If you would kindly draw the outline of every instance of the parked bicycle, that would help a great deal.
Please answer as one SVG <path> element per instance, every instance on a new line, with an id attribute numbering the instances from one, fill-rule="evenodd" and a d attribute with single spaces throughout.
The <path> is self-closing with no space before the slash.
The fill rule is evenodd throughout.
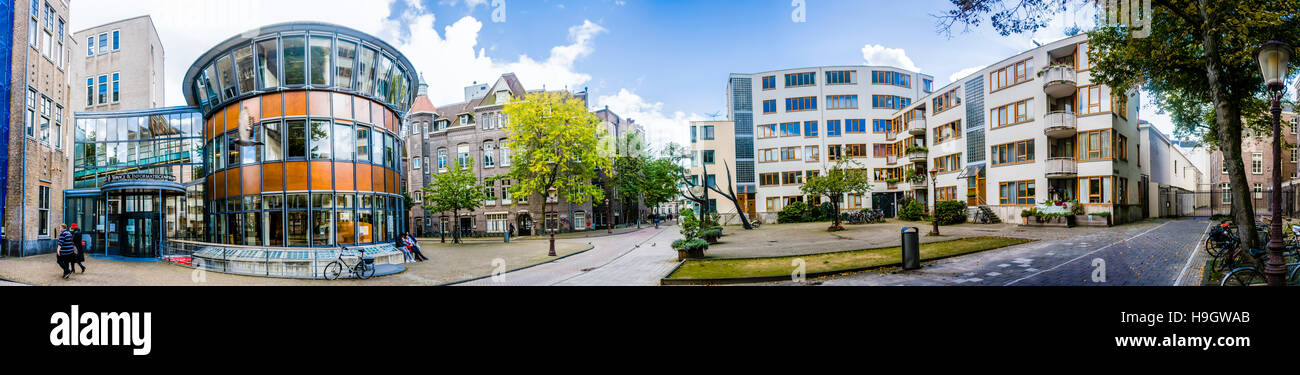
<path id="1" fill-rule="evenodd" d="M 988 224 L 993 223 L 991 216 L 982 210 L 976 210 L 974 217 L 974 223 L 983 224 Z"/>
<path id="2" fill-rule="evenodd" d="M 357 254 L 355 258 L 355 263 L 350 263 L 348 258 L 354 258 L 350 256 L 345 258 L 344 253 L 349 250 L 343 249 L 338 252 L 338 258 L 325 266 L 323 271 L 325 279 L 330 280 L 336 280 L 345 272 L 360 279 L 368 279 L 374 275 L 376 267 L 374 263 L 374 258 L 366 257 L 363 250 L 355 250 Z"/>

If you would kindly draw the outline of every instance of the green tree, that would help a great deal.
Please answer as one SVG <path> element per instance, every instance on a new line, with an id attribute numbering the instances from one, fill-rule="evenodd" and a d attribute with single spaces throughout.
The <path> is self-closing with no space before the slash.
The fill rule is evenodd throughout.
<path id="1" fill-rule="evenodd" d="M 804 194 L 830 197 L 829 198 L 834 208 L 833 228 L 841 226 L 841 219 L 840 210 L 842 198 L 847 194 L 865 194 L 870 191 L 871 183 L 866 174 L 866 170 L 858 163 L 852 159 L 846 158 L 840 158 L 833 167 L 818 176 L 808 177 L 800 188 Z"/>
<path id="2" fill-rule="evenodd" d="M 508 144 L 512 151 L 512 167 L 504 177 L 515 181 L 509 189 L 513 196 L 542 197 L 542 204 L 554 213 L 555 206 L 545 198 L 553 194 L 575 204 L 603 199 L 605 190 L 593 183 L 598 171 L 610 169 L 610 160 L 600 154 L 598 143 L 605 130 L 599 127 L 599 120 L 587 110 L 585 101 L 563 92 L 539 92 L 506 104 L 504 111 L 511 124 L 507 128 Z M 550 255 L 555 255 L 554 230 L 550 232 Z"/>
<path id="3" fill-rule="evenodd" d="M 451 168 L 445 172 L 433 174 L 433 179 L 430 184 L 423 188 L 425 196 L 422 208 L 428 212 L 452 212 L 453 234 L 453 243 L 460 243 L 459 211 L 473 211 L 481 206 L 487 197 L 485 191 L 486 187 L 481 183 L 468 166 L 461 166 L 458 161 L 454 161 Z M 466 164 L 473 165 L 473 160 L 469 159 Z"/>
<path id="4" fill-rule="evenodd" d="M 1279 38 L 1295 47 L 1300 30 L 1296 9 L 1300 8 L 1300 0 L 1152 0 L 1150 36 L 1134 37 L 1127 26 L 1100 26 L 1089 32 L 1092 80 L 1106 84 L 1115 92 L 1125 93 L 1141 88 L 1153 94 L 1155 103 L 1171 114 L 1180 135 L 1198 136 L 1222 153 L 1232 189 L 1232 211 L 1234 219 L 1243 233 L 1255 233 L 1254 214 L 1241 153 L 1243 129 L 1257 128 L 1251 124 L 1266 124 L 1268 99 L 1254 54 L 1257 48 L 1272 38 Z M 990 15 L 994 27 L 1003 35 L 1033 31 L 1045 26 L 1053 16 L 1072 4 L 1099 6 L 1098 0 L 1023 0 L 1016 2 L 1000 0 L 952 0 L 955 8 L 940 16 L 940 32 L 948 32 L 953 25 L 977 26 L 984 15 Z M 1245 236 L 1249 247 L 1261 247 L 1255 236 Z M 1300 59 L 1292 59 L 1291 69 L 1300 63 Z"/>

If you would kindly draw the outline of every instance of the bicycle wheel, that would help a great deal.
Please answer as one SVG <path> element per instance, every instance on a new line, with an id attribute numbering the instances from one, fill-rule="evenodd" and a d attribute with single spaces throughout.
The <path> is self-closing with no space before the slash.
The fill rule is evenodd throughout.
<path id="1" fill-rule="evenodd" d="M 375 271 L 375 265 L 366 266 L 365 264 L 361 264 L 357 267 L 360 268 L 358 275 L 360 279 L 368 279 L 374 275 Z"/>
<path id="2" fill-rule="evenodd" d="M 1205 250 L 1209 255 L 1213 257 L 1217 257 L 1222 250 L 1222 246 L 1219 246 L 1218 242 L 1215 241 L 1211 238 L 1207 238 L 1205 244 Z"/>
<path id="3" fill-rule="evenodd" d="M 334 280 L 338 279 L 342 272 L 342 264 L 336 261 L 330 263 L 325 266 L 323 274 L 324 278 L 328 280 Z"/>
<path id="4" fill-rule="evenodd" d="M 1263 274 L 1253 267 L 1242 267 L 1236 269 L 1224 276 L 1224 278 L 1221 282 L 1220 286 L 1251 286 L 1265 283 L 1266 280 Z"/>

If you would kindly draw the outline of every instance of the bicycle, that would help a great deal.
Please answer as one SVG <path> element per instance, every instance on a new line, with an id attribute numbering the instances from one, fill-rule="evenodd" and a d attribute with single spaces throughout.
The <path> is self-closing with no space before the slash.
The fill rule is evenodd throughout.
<path id="1" fill-rule="evenodd" d="M 973 222 L 980 224 L 987 224 L 992 223 L 990 216 L 982 210 L 978 210 L 975 214 Z"/>
<path id="2" fill-rule="evenodd" d="M 338 252 L 338 258 L 325 266 L 323 273 L 324 278 L 328 280 L 335 280 L 339 278 L 345 270 L 352 275 L 364 280 L 373 276 L 375 272 L 374 258 L 366 258 L 363 250 L 357 250 L 357 260 L 355 264 L 349 265 L 343 254 L 348 250 L 344 249 Z"/>

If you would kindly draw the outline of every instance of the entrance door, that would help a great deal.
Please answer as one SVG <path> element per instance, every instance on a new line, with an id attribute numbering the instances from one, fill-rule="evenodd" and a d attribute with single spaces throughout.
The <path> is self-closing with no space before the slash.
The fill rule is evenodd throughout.
<path id="1" fill-rule="evenodd" d="M 150 213 L 140 213 L 138 214 L 127 214 L 121 215 L 120 225 L 118 233 L 121 256 L 148 258 L 157 256 L 157 244 L 159 237 L 159 228 L 157 215 Z"/>
<path id="2" fill-rule="evenodd" d="M 460 237 L 462 238 L 471 237 L 473 232 L 472 226 L 474 225 L 473 218 L 471 217 L 461 217 L 459 220 L 459 224 L 458 228 L 460 231 Z"/>

